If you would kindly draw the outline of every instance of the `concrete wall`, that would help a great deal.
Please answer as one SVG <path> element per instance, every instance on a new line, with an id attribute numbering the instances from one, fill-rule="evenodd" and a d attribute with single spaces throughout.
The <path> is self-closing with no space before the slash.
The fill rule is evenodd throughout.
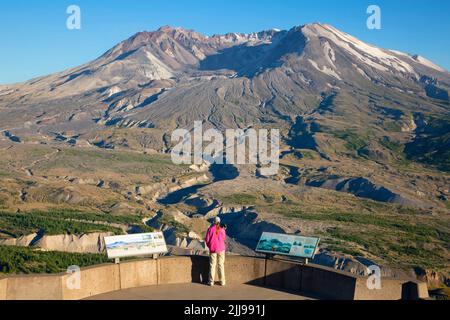
<path id="1" fill-rule="evenodd" d="M 391 300 L 428 298 L 428 292 L 426 283 L 417 281 L 412 281 L 384 278 L 381 281 L 381 289 L 370 289 L 367 285 L 367 277 L 358 276 L 345 272 L 322 266 L 312 264 L 304 265 L 300 265 L 292 262 L 279 260 L 267 260 L 266 267 L 265 285 L 271 287 L 279 288 L 296 291 L 327 299 L 342 300 Z"/>
<path id="2" fill-rule="evenodd" d="M 266 267 L 265 286 L 302 292 L 304 294 L 327 299 L 344 300 L 391 300 L 428 298 L 428 294 L 426 283 L 422 282 L 383 278 L 381 282 L 381 289 L 369 289 L 367 285 L 367 277 L 358 276 L 345 272 L 322 266 L 312 264 L 302 265 L 288 261 L 278 260 L 267 260 Z"/>
<path id="3" fill-rule="evenodd" d="M 302 272 L 301 265 L 286 262 L 282 261 L 272 260 L 266 260 L 266 266 L 265 285 L 271 287 L 279 288 L 296 291 L 301 291 L 301 282 Z"/>
<path id="4" fill-rule="evenodd" d="M 7 278 L 0 278 L 0 300 L 6 300 L 7 296 L 6 289 L 7 291 Z"/>
<path id="5" fill-rule="evenodd" d="M 121 281 L 119 265 L 113 264 L 105 265 L 83 269 L 80 276 L 80 289 L 71 289 L 70 284 L 70 279 L 71 275 L 66 274 L 59 276 L 62 280 L 61 286 L 62 288 L 62 299 L 67 300 L 77 300 L 113 291 L 120 290 Z"/>
<path id="6" fill-rule="evenodd" d="M 37 276 L 15 276 L 7 278 L 7 289 L 6 291 L 8 300 L 58 300 L 62 299 L 62 276 L 42 275 Z"/>
<path id="7" fill-rule="evenodd" d="M 328 299 L 353 300 L 355 291 L 357 277 L 349 273 L 317 265 L 305 265 L 301 267 L 301 290 L 310 293 L 321 296 Z"/>
<path id="8" fill-rule="evenodd" d="M 120 273 L 120 288 L 124 289 L 149 286 L 158 284 L 158 260 L 142 260 L 140 261 L 135 261 L 122 263 L 119 265 Z"/>
<path id="9" fill-rule="evenodd" d="M 169 258 L 159 259 L 158 262 L 158 284 L 173 284 L 188 283 L 192 282 L 193 275 L 195 271 L 193 269 L 193 263 L 191 257 L 167 257 Z"/>
<path id="10" fill-rule="evenodd" d="M 256 258 L 239 256 L 227 256 L 225 262 L 225 268 L 226 282 L 231 285 L 236 284 L 243 284 L 247 283 L 257 285 L 264 285 L 265 271 L 265 259 Z"/>
<path id="11" fill-rule="evenodd" d="M 190 257 L 168 257 L 157 260 L 136 260 L 115 264 L 108 264 L 82 269 L 80 275 L 80 289 L 70 289 L 74 275 L 63 274 L 55 275 L 44 275 L 16 276 L 0 279 L 0 299 L 17 300 L 42 300 L 81 299 L 117 290 L 162 284 L 177 284 L 195 282 L 205 283 L 208 279 L 209 267 L 208 257 L 194 256 Z M 234 256 L 226 256 L 226 275 L 228 284 L 251 284 L 295 291 L 321 298 L 350 300 L 407 299 L 428 298 L 427 283 L 394 279 L 382 279 L 382 290 L 369 290 L 366 284 L 367 278 L 357 276 L 318 265 L 302 265 L 293 262 L 278 260 L 268 260 L 261 258 Z"/>
<path id="12" fill-rule="evenodd" d="M 171 284 L 195 282 L 196 283 L 207 283 L 209 276 L 209 258 L 201 256 L 192 256 L 190 257 L 170 257 L 158 260 L 158 284 Z M 228 284 L 240 284 L 249 283 L 263 285 L 265 274 L 265 259 L 254 258 L 250 257 L 236 256 L 231 255 L 226 257 L 225 264 L 225 270 L 226 280 Z M 217 274 L 215 279 L 218 279 Z"/>
<path id="13" fill-rule="evenodd" d="M 427 283 L 414 280 L 415 281 L 410 281 L 402 283 L 402 289 L 401 296 L 402 294 L 402 299 L 409 300 L 416 300 L 420 298 L 427 298 L 428 296 L 428 290 Z"/>
<path id="14" fill-rule="evenodd" d="M 402 285 L 405 281 L 400 280 L 396 279 L 381 279 L 381 289 L 369 289 L 367 285 L 367 278 L 358 278 L 356 283 L 355 294 L 354 300 L 398 300 L 402 299 Z"/>

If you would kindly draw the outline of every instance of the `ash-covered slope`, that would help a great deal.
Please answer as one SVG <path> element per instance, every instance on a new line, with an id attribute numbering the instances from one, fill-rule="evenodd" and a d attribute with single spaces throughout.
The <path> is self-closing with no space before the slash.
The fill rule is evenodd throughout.
<path id="1" fill-rule="evenodd" d="M 65 141 L 73 145 L 96 145 L 100 147 L 153 148 L 159 150 L 171 148 L 166 135 L 178 127 L 192 127 L 195 120 L 203 120 L 205 125 L 219 128 L 276 127 L 281 129 L 286 144 L 294 148 L 308 148 L 318 151 L 325 157 L 333 158 L 330 142 L 324 143 L 323 134 L 346 130 L 370 129 L 373 137 L 385 137 L 407 143 L 410 135 L 419 125 L 417 120 L 429 115 L 437 114 L 445 116 L 449 114 L 449 100 L 450 74 L 424 58 L 369 45 L 328 25 L 311 24 L 284 31 L 272 30 L 251 34 L 235 34 L 205 36 L 192 31 L 179 28 L 163 27 L 154 32 L 141 32 L 122 42 L 94 61 L 76 68 L 16 85 L 0 87 L 0 128 L 9 135 L 24 141 L 36 141 L 48 143 Z M 371 142 L 355 150 L 360 154 L 372 156 L 382 160 L 386 156 L 378 143 Z M 130 129 L 127 134 L 117 128 Z"/>

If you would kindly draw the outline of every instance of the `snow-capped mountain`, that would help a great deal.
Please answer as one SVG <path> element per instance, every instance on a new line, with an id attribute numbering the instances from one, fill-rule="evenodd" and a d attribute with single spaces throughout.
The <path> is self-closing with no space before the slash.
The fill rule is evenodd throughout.
<path id="1" fill-rule="evenodd" d="M 407 128 L 418 111 L 429 113 L 448 113 L 450 73 L 422 57 L 376 47 L 365 43 L 329 25 L 309 24 L 286 31 L 272 30 L 249 34 L 232 33 L 224 35 L 205 36 L 190 30 L 168 27 L 163 27 L 153 32 L 141 32 L 120 43 L 94 61 L 73 69 L 28 81 L 22 84 L 0 87 L 0 128 L 19 136 L 28 136 L 32 139 L 51 141 L 57 134 L 90 144 L 103 131 L 112 128 L 127 128 L 148 129 L 144 136 L 157 136 L 151 139 L 146 138 L 144 143 L 160 150 L 166 143 L 163 137 L 174 128 L 192 126 L 194 120 L 204 120 L 207 124 L 218 128 L 260 126 L 272 124 L 290 129 L 299 116 L 330 126 L 342 125 L 347 121 L 358 121 L 364 126 L 377 123 L 392 115 L 384 107 L 398 110 L 400 126 Z"/>

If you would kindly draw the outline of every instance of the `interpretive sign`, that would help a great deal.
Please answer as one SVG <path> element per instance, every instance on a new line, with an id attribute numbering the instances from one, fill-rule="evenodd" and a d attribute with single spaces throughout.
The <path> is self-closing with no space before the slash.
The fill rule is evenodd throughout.
<path id="1" fill-rule="evenodd" d="M 290 256 L 312 259 L 314 256 L 320 239 L 315 237 L 309 237 L 285 234 L 272 233 L 264 232 L 261 237 L 257 246 L 256 251 L 263 253 L 283 255 Z"/>
<path id="2" fill-rule="evenodd" d="M 112 259 L 135 256 L 153 255 L 154 254 L 165 253 L 168 251 L 164 236 L 162 232 L 155 232 L 157 233 L 134 234 L 119 236 L 104 237 L 104 240 L 107 252 L 108 258 Z"/>

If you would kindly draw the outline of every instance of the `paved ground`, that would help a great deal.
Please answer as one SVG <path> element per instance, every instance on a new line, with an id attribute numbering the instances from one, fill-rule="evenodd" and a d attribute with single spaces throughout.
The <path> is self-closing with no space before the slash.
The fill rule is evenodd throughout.
<path id="1" fill-rule="evenodd" d="M 223 287 L 219 286 L 210 287 L 200 284 L 177 284 L 173 285 L 165 285 L 128 289 L 104 294 L 89 298 L 89 300 L 310 300 L 311 298 L 298 295 L 294 293 L 249 285 L 235 285 Z"/>

